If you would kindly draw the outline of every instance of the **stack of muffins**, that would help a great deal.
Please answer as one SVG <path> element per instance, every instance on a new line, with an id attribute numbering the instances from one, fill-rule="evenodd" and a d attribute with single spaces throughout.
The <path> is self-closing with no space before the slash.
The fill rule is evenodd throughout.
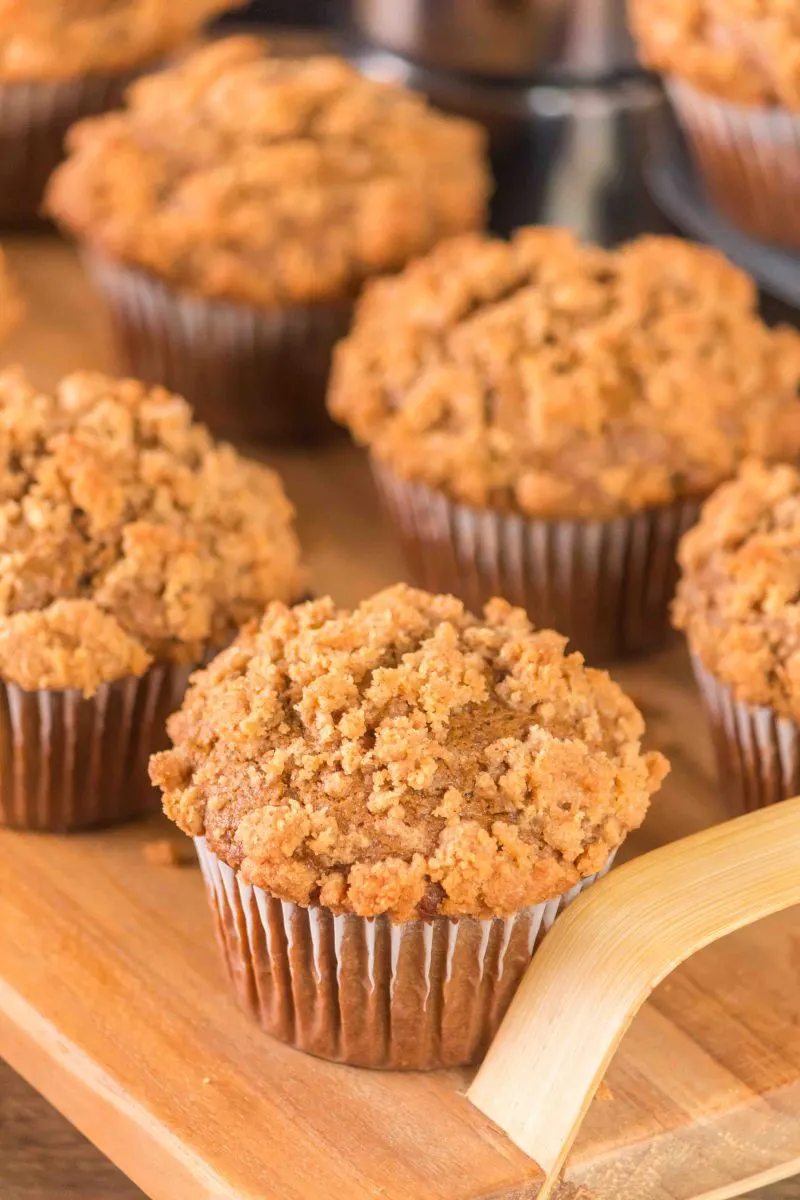
<path id="1" fill-rule="evenodd" d="M 474 1062 L 484 1052 L 536 947 L 563 907 L 608 870 L 627 833 L 639 826 L 669 767 L 661 753 L 642 750 L 643 717 L 598 663 L 658 648 L 666 636 L 679 559 L 685 571 L 673 617 L 687 632 L 714 718 L 725 787 L 741 800 L 745 740 L 797 750 L 800 531 L 800 334 L 760 323 L 753 284 L 715 252 L 670 239 L 643 238 L 612 251 L 579 244 L 567 231 L 524 229 L 506 243 L 481 233 L 489 188 L 482 133 L 396 88 L 367 81 L 339 59 L 278 60 L 259 38 L 230 38 L 207 46 L 130 88 L 124 109 L 79 123 L 47 191 L 47 209 L 72 234 L 112 311 L 124 360 L 140 382 L 81 372 L 44 393 L 17 370 L 0 377 L 0 825 L 61 832 L 120 822 L 147 812 L 159 787 L 167 814 L 195 841 L 225 961 L 239 1001 L 270 1033 L 314 1054 L 365 1066 L 426 1068 Z M 212 438 L 213 432 L 308 440 L 319 434 L 332 345 L 351 323 L 337 351 L 329 391 L 330 413 L 364 445 L 417 587 L 399 583 L 349 609 L 309 595 L 290 504 L 276 475 Z M 193 4 L 177 29 L 156 5 L 93 3 L 90 18 L 66 17 L 73 64 L 98 28 L 126 29 L 129 42 L 157 57 L 219 3 Z M 766 785 L 745 802 L 770 803 L 800 780 L 758 749 Z M 21 301 L 0 268 L 0 333 L 17 320 Z M 200 425 L 177 391 L 186 393 L 213 429 Z"/>

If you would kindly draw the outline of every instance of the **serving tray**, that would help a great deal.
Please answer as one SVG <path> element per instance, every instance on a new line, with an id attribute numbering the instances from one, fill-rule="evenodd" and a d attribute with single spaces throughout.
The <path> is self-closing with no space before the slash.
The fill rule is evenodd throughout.
<path id="1" fill-rule="evenodd" d="M 193 867 L 155 866 L 145 858 L 145 844 L 170 833 L 160 819 L 122 830 L 65 839 L 1 833 L 0 843 L 0 1053 L 150 1196 L 160 1200 L 236 1197 L 245 1200 L 505 1200 L 538 1196 L 543 1177 L 537 1166 L 466 1099 L 467 1074 L 391 1075 L 333 1066 L 285 1048 L 260 1034 L 232 1003 L 221 975 L 199 874 Z M 626 1034 L 569 1157 L 558 1200 L 574 1200 L 584 1187 L 598 1200 L 719 1200 L 800 1170 L 800 910 L 793 909 L 734 934 L 697 954 L 659 985 Z M 296 504 L 316 588 L 347 604 L 404 575 L 397 550 L 379 515 L 362 456 L 342 441 L 321 452 L 272 455 Z M 653 659 L 614 672 L 645 710 L 651 742 L 669 754 L 674 768 L 643 830 L 625 848 L 636 854 L 719 822 L 725 811 L 715 791 L 709 742 L 682 648 L 678 642 Z M 2 357 L 21 362 L 46 386 L 72 367 L 113 367 L 103 317 L 71 251 L 49 236 L 10 241 L 10 261 L 20 276 L 33 314 Z"/>

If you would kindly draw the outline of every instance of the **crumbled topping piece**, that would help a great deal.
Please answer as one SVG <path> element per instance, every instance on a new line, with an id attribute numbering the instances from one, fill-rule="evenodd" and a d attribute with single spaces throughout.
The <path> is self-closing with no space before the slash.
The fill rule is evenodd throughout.
<path id="1" fill-rule="evenodd" d="M 396 585 L 348 612 L 325 598 L 290 608 L 276 602 L 195 680 L 168 728 L 175 747 L 151 759 L 151 778 L 164 792 L 164 810 L 187 834 L 206 837 L 210 848 L 249 881 L 284 899 L 369 916 L 386 912 L 399 922 L 417 916 L 506 914 L 557 895 L 600 868 L 629 831 L 639 825 L 669 765 L 659 753 L 641 753 L 643 722 L 637 709 L 605 672 L 587 668 L 579 654 L 565 654 L 566 639 L 551 631 L 534 630 L 523 612 L 495 599 L 479 620 L 456 599 Z"/>
<path id="2" fill-rule="evenodd" d="M 145 671 L 152 657 L 183 662 L 198 661 L 209 647 L 225 645 L 237 630 L 273 599 L 294 600 L 302 591 L 298 544 L 292 527 L 292 509 L 274 472 L 241 457 L 228 445 L 214 443 L 205 427 L 193 423 L 189 405 L 163 389 L 86 372 L 68 376 L 51 395 L 37 390 L 19 370 L 0 373 L 0 675 L 27 689 L 79 687 L 90 693 L 101 682 Z"/>
<path id="3" fill-rule="evenodd" d="M 738 698 L 752 705 L 768 705 L 783 715 L 800 722 L 800 471 L 788 465 L 767 468 L 756 462 L 747 463 L 737 479 L 721 487 L 705 504 L 699 524 L 685 535 L 678 555 L 683 573 L 673 611 L 676 626 L 686 632 L 692 650 L 715 676 L 732 687 Z"/>
<path id="4" fill-rule="evenodd" d="M 606 517 L 667 503 L 678 497 L 704 494 L 733 473 L 746 454 L 788 460 L 800 453 L 800 333 L 787 327 L 770 330 L 758 319 L 754 284 L 716 251 L 671 238 L 643 237 L 612 251 L 579 244 L 567 231 L 531 228 L 520 230 L 510 243 L 478 235 L 452 239 L 398 275 L 367 286 L 351 334 L 338 346 L 330 392 L 330 409 L 375 456 L 405 478 L 420 481 L 468 505 L 518 510 L 537 517 Z"/>
<path id="5" fill-rule="evenodd" d="M 294 61 L 270 56 L 266 42 L 254 37 L 225 38 L 193 54 L 173 68 L 139 81 L 129 91 L 127 109 L 77 124 L 69 138 L 71 156 L 54 175 L 47 203 L 52 214 L 78 237 L 112 257 L 148 270 L 181 290 L 263 306 L 349 299 L 367 276 L 397 268 L 447 235 L 483 226 L 489 185 L 482 130 L 471 122 L 437 113 L 419 96 L 398 87 L 369 80 L 339 58 L 323 56 Z"/>

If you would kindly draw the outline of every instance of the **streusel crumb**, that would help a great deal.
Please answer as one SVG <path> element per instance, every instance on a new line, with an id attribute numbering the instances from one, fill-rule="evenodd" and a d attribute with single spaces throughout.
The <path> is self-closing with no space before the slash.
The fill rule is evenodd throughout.
<path id="1" fill-rule="evenodd" d="M 654 69 L 679 77 L 716 96 L 743 105 L 782 105 L 794 112 L 800 112 L 800 4 L 795 0 L 629 0 L 631 21 L 644 64 Z"/>
<path id="2" fill-rule="evenodd" d="M 120 72 L 156 61 L 195 35 L 205 22 L 225 10 L 239 7 L 243 0 L 134 0 L 0 0 L 0 80 L 5 82 L 72 78 L 88 74 Z"/>
<path id="3" fill-rule="evenodd" d="M 5 255 L 0 249 L 0 341 L 5 340 L 22 318 L 24 311 L 24 305 L 15 281 L 8 267 Z"/>
<path id="4" fill-rule="evenodd" d="M 674 624 L 686 632 L 691 649 L 714 675 L 733 688 L 738 698 L 752 705 L 767 705 L 786 716 L 800 722 L 800 471 L 788 465 L 767 468 L 756 462 L 746 464 L 737 479 L 721 487 L 705 504 L 699 524 L 685 535 L 678 554 L 683 573 L 674 607 Z"/>
<path id="5" fill-rule="evenodd" d="M 153 657 L 189 663 L 200 659 L 209 646 L 222 646 L 271 599 L 295 599 L 302 591 L 299 551 L 292 525 L 292 509 L 274 472 L 240 457 L 230 446 L 214 443 L 205 427 L 194 423 L 187 403 L 162 389 L 84 372 L 64 378 L 53 394 L 38 391 L 19 370 L 0 373 L 0 675 L 26 689 L 77 687 L 90 694 L 100 682 L 144 672 Z"/>
<path id="6" fill-rule="evenodd" d="M 613 251 L 580 244 L 566 231 L 529 227 L 508 242 L 477 236 L 452 239 L 396 276 L 367 286 L 351 334 L 338 346 L 330 391 L 330 410 L 379 459 L 405 478 L 419 481 L 471 506 L 518 510 L 536 517 L 608 517 L 711 491 L 748 454 L 787 460 L 800 453 L 800 333 L 785 326 L 771 331 L 758 319 L 753 282 L 715 251 L 671 238 L 643 237 Z"/>
<path id="7" fill-rule="evenodd" d="M 471 122 L 437 113 L 419 95 L 366 78 L 341 59 L 325 56 L 294 60 L 272 57 L 261 38 L 237 37 L 220 41 L 188 57 L 173 69 L 139 81 L 129 91 L 127 110 L 85 121 L 74 128 L 69 139 L 71 155 L 54 176 L 47 201 L 48 210 L 79 238 L 112 258 L 148 270 L 181 290 L 263 306 L 350 299 L 367 276 L 399 267 L 447 235 L 483 226 L 490 183 L 484 160 L 485 132 Z"/>
<path id="8" fill-rule="evenodd" d="M 399 922 L 418 916 L 507 914 L 560 893 L 601 868 L 629 831 L 639 825 L 669 766 L 660 753 L 641 753 L 643 722 L 637 709 L 605 672 L 586 668 L 579 654 L 565 655 L 566 639 L 551 631 L 534 630 L 523 611 L 494 599 L 479 620 L 457 600 L 396 585 L 348 612 L 325 598 L 290 608 L 278 602 L 194 680 L 181 709 L 169 722 L 174 748 L 151 758 L 151 779 L 163 790 L 165 811 L 188 835 L 205 835 L 210 848 L 249 881 L 286 900 L 369 916 L 386 912 Z"/>

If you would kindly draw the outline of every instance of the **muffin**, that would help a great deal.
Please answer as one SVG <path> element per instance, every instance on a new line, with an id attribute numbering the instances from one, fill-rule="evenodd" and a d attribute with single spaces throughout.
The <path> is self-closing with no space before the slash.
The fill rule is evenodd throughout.
<path id="1" fill-rule="evenodd" d="M 645 0 L 629 0 L 632 23 L 643 63 L 663 74 L 677 118 L 684 131 L 712 201 L 731 222 L 752 237 L 800 250 L 800 207 L 797 200 L 800 159 L 800 4 L 790 0 Z"/>
<path id="2" fill-rule="evenodd" d="M 424 1069 L 472 1062 L 483 1054 L 543 933 L 567 903 L 607 868 L 628 831 L 639 826 L 668 767 L 660 753 L 641 753 L 643 718 L 607 673 L 588 668 L 557 633 L 534 629 L 522 611 L 494 599 L 479 619 L 456 599 L 397 585 L 346 611 L 325 598 L 291 608 L 277 602 L 195 678 L 181 709 L 168 723 L 174 747 L 151 760 L 151 778 L 164 792 L 165 813 L 195 839 L 223 955 L 237 999 L 271 1035 L 316 1055 L 361 1066 Z"/>
<path id="3" fill-rule="evenodd" d="M 125 88 L 133 77 L 159 63 L 164 56 L 191 37 L 209 17 L 234 6 L 239 0 L 184 0 L 179 4 L 164 4 L 159 0 L 0 0 L 0 222 L 28 223 L 36 219 L 47 180 L 61 158 L 65 132 L 78 119 L 99 113 L 120 103 Z"/>
<path id="4" fill-rule="evenodd" d="M 190 671 L 231 640 L 239 628 L 273 599 L 297 599 L 303 589 L 291 508 L 274 473 L 239 457 L 229 445 L 215 445 L 182 399 L 135 382 L 82 372 L 63 379 L 53 394 L 41 393 L 17 370 L 0 376 L 0 826 L 59 831 L 113 823 L 144 813 L 157 798 L 147 778 L 148 755 L 167 743 L 163 731 L 167 714 L 180 702 Z"/>
<path id="5" fill-rule="evenodd" d="M 402 541 L 413 580 L 428 589 L 454 592 L 474 610 L 496 593 L 525 608 L 538 625 L 558 627 L 594 662 L 650 650 L 666 636 L 678 538 L 696 518 L 700 498 L 732 473 L 745 454 L 788 460 L 800 450 L 800 335 L 786 328 L 770 331 L 757 318 L 753 283 L 714 251 L 669 238 L 644 237 L 612 251 L 579 244 L 567 231 L 522 229 L 508 242 L 477 236 L 451 240 L 395 278 L 371 284 L 359 306 L 352 333 L 336 352 L 329 409 L 368 450 L 383 501 Z"/>
<path id="6" fill-rule="evenodd" d="M 79 124 L 69 136 L 70 157 L 55 176 L 48 195 L 48 210 L 77 238 L 112 312 L 123 360 L 136 375 L 185 393 L 216 433 L 280 441 L 314 438 L 328 430 L 324 394 L 332 346 L 348 327 L 353 298 L 365 278 L 398 268 L 445 236 L 483 225 L 489 188 L 482 131 L 471 122 L 435 113 L 419 95 L 366 79 L 341 59 L 326 56 L 300 60 L 271 57 L 267 43 L 256 37 L 232 37 L 198 51 L 176 67 L 132 86 L 125 111 Z"/>
<path id="7" fill-rule="evenodd" d="M 800 487 L 800 472 L 790 464 L 769 467 L 753 462 L 745 464 L 737 479 L 724 485 L 706 502 L 698 525 L 684 538 L 679 551 L 682 575 L 674 607 L 675 625 L 687 635 L 697 679 L 711 722 L 720 778 L 726 799 L 734 811 L 752 810 L 800 793 Z"/>

